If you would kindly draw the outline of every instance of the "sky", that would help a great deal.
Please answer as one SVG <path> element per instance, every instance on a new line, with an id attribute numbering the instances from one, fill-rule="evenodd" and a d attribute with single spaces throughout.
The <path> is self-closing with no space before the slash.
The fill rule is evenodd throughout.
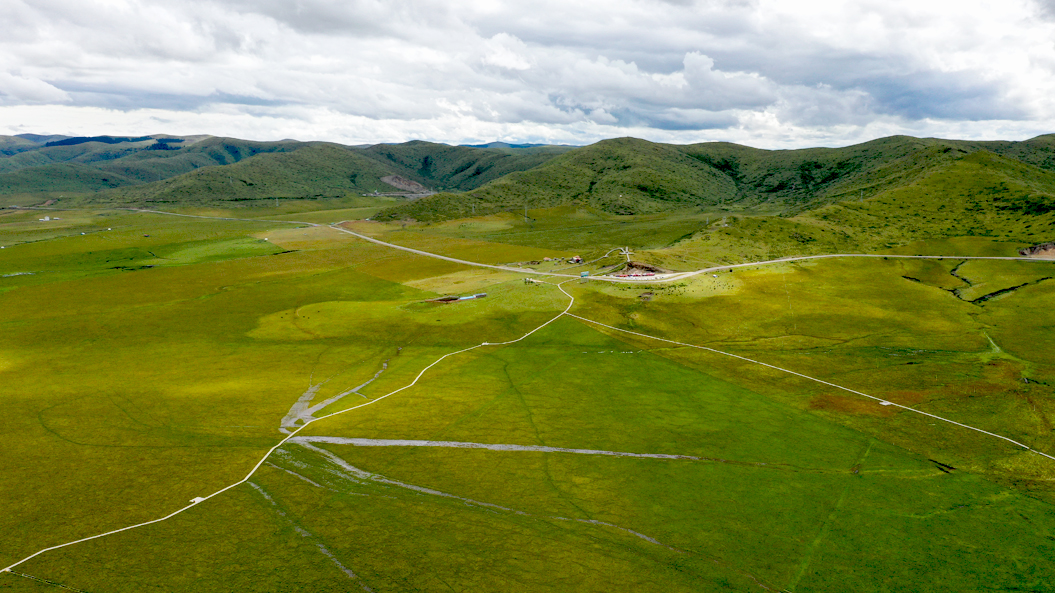
<path id="1" fill-rule="evenodd" d="M 208 134 L 258 140 L 298 139 L 363 144 L 421 139 L 458 145 L 487 142 L 587 144 L 606 138 L 628 136 L 673 143 L 728 141 L 764 148 L 843 146 L 895 134 L 948 138 L 1020 140 L 1055 131 L 1055 0 L 948 1 L 592 0 L 163 0 L 3 0 L 0 4 L 0 134 L 26 133 L 80 135 Z"/>

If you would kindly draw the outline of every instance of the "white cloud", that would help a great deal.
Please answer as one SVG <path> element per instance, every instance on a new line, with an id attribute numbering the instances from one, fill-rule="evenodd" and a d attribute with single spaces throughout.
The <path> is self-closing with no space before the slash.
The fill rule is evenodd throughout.
<path id="1" fill-rule="evenodd" d="M 5 104 L 63 103 L 70 100 L 69 94 L 41 80 L 14 75 L 0 71 L 0 102 Z"/>
<path id="2" fill-rule="evenodd" d="M 527 53 L 527 48 L 523 42 L 513 36 L 503 33 L 496 35 L 489 40 L 487 53 L 483 59 L 484 63 L 510 70 L 525 70 L 531 67 L 530 61 L 523 55 Z"/>
<path id="3" fill-rule="evenodd" d="M 0 40 L 0 133 L 22 131 L 87 134 L 171 132 L 228 134 L 260 139 L 291 137 L 356 142 L 396 141 L 417 138 L 454 142 L 490 140 L 588 142 L 605 137 L 631 135 L 666 141 L 730 140 L 761 146 L 797 146 L 851 142 L 889 133 L 971 137 L 1019 137 L 1055 129 L 1055 13 L 1050 2 L 961 0 L 811 1 L 540 0 L 529 5 L 503 0 L 480 0 L 456 3 L 425 0 L 9 0 L 0 5 L 0 17 L 10 32 Z"/>

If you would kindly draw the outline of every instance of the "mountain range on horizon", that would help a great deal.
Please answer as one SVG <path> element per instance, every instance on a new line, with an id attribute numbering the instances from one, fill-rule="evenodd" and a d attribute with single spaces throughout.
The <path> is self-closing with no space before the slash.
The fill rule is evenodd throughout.
<path id="1" fill-rule="evenodd" d="M 152 208 L 263 207 L 278 201 L 332 200 L 365 195 L 391 195 L 397 198 L 371 217 L 375 220 L 432 222 L 485 215 L 563 207 L 584 208 L 610 215 L 665 215 L 689 211 L 766 218 L 775 224 L 796 226 L 782 234 L 812 237 L 803 244 L 862 246 L 901 242 L 923 234 L 942 236 L 959 233 L 1012 234 L 1025 242 L 1055 239 L 1055 134 L 1020 141 L 973 141 L 893 136 L 846 147 L 768 150 L 721 142 L 680 145 L 655 143 L 633 138 L 608 139 L 583 147 L 494 143 L 477 146 L 455 146 L 421 141 L 354 147 L 325 142 L 261 142 L 210 136 L 117 136 L 75 137 L 26 134 L 0 137 L 0 193 L 9 205 L 148 206 Z"/>

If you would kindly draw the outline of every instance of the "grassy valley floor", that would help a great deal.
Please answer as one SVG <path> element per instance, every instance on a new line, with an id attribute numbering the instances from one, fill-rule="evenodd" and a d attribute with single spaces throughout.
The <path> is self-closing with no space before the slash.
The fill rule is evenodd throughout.
<path id="1" fill-rule="evenodd" d="M 888 251 L 949 255 L 945 260 L 832 259 L 744 268 L 665 284 L 582 282 L 524 284 L 524 273 L 488 270 L 381 247 L 327 227 L 259 220 L 206 220 L 116 210 L 58 212 L 58 225 L 41 222 L 39 212 L 5 211 L 0 215 L 0 395 L 8 428 L 0 435 L 0 565 L 8 566 L 37 550 L 166 515 L 241 479 L 283 437 L 307 420 L 346 411 L 312 423 L 275 451 L 248 481 L 169 520 L 47 552 L 0 575 L 0 591 L 41 591 L 53 585 L 82 591 L 1052 591 L 1055 540 L 1055 461 L 933 415 L 1014 439 L 1055 456 L 1055 277 L 1053 262 L 978 261 L 953 256 L 1014 253 L 1021 239 L 973 235 L 920 238 Z M 404 228 L 400 223 L 355 222 L 348 227 L 384 240 L 479 263 L 527 262 L 577 255 L 598 259 L 613 247 L 632 246 L 640 259 L 678 270 L 793 251 L 797 243 L 730 255 L 701 245 L 755 222 L 703 210 L 667 218 L 617 216 L 579 207 L 529 211 L 528 220 L 508 213 Z M 344 204 L 295 219 L 318 224 L 358 218 L 376 205 Z M 487 297 L 441 305 L 434 297 L 487 293 Z M 905 407 L 888 406 L 830 385 L 843 386 Z M 273 220 L 279 212 L 258 210 L 248 217 Z M 605 325 L 559 315 L 574 298 L 570 313 Z M 758 362 L 794 371 L 831 384 L 796 376 Z M 709 347 L 707 351 L 643 336 Z"/>

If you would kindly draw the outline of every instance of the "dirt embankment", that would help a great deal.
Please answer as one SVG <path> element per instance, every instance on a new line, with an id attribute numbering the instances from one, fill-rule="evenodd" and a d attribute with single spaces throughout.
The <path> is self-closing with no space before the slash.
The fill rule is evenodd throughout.
<path id="1" fill-rule="evenodd" d="M 1055 259 L 1055 242 L 1049 242 L 1021 249 L 1019 251 L 1020 255 L 1041 259 Z"/>
<path id="2" fill-rule="evenodd" d="M 661 274 L 670 273 L 670 271 L 660 267 L 640 262 L 630 261 L 608 272 L 609 274 L 622 277 L 653 276 L 657 274 Z"/>
<path id="3" fill-rule="evenodd" d="M 381 177 L 381 181 L 396 188 L 407 192 L 418 193 L 425 193 L 429 190 L 424 186 L 412 180 L 396 175 Z"/>

